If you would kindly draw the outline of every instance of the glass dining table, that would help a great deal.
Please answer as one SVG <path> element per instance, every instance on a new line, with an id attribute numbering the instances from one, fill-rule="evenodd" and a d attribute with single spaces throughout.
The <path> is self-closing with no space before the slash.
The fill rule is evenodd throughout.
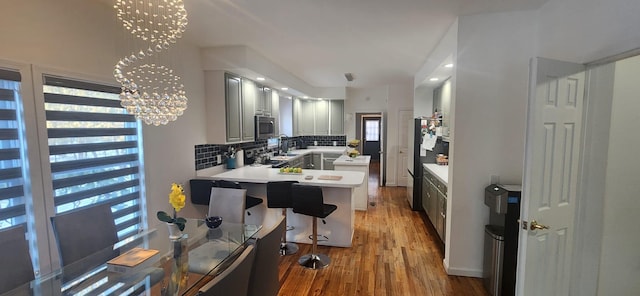
<path id="1" fill-rule="evenodd" d="M 117 249 L 121 255 L 134 248 L 139 248 L 158 251 L 155 255 L 132 267 L 121 269 L 114 268 L 105 262 L 96 262 L 95 258 L 100 256 L 89 256 L 50 273 L 38 276 L 33 280 L 5 293 L 0 296 L 17 295 L 41 295 L 45 296 L 72 295 L 196 295 L 199 289 L 227 267 L 242 251 L 249 241 L 260 230 L 262 226 L 223 222 L 218 228 L 210 229 L 202 219 L 187 219 L 186 227 L 181 238 L 169 239 L 169 229 L 165 223 L 158 224 L 104 250 L 105 254 Z"/>

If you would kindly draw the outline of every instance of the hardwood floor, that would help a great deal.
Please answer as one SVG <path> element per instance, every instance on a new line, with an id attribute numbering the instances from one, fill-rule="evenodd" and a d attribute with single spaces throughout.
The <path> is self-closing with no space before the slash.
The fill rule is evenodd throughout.
<path id="1" fill-rule="evenodd" d="M 315 271 L 303 268 L 297 264 L 298 257 L 311 251 L 311 244 L 299 244 L 301 250 L 296 254 L 282 257 L 279 266 L 279 274 L 282 286 L 279 295 L 284 296 L 318 295 L 488 295 L 480 279 L 454 276 L 449 276 L 444 272 L 441 246 L 428 229 L 420 213 L 411 211 L 406 200 L 404 187 L 378 187 L 378 167 L 373 163 L 370 169 L 369 188 L 369 211 L 356 211 L 355 230 L 352 248 L 327 247 L 319 246 L 318 250 L 331 258 L 331 265 L 324 269 Z"/>

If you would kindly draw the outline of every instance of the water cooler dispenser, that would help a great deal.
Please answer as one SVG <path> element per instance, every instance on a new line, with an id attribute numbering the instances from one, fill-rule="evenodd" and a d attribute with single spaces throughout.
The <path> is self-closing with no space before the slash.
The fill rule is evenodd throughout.
<path id="1" fill-rule="evenodd" d="M 493 184 L 485 187 L 485 204 L 490 208 L 490 222 L 485 227 L 483 282 L 490 295 L 494 296 L 498 296 L 502 295 L 507 296 L 515 295 L 518 239 L 521 195 L 521 185 L 499 185 Z"/>

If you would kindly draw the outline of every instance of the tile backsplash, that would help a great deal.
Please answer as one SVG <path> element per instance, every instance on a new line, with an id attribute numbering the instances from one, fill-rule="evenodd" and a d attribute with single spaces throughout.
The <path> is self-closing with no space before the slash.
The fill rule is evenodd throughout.
<path id="1" fill-rule="evenodd" d="M 233 144 L 203 144 L 195 146 L 195 164 L 196 170 L 200 170 L 216 166 L 226 162 L 224 155 L 228 150 L 229 147 L 242 148 L 245 152 L 245 159 L 248 155 L 247 151 L 254 151 L 259 153 L 275 151 L 277 149 L 267 149 L 267 140 L 258 140 L 258 141 Z M 307 146 L 314 146 L 317 140 L 317 146 L 333 146 L 333 142 L 335 141 L 337 146 L 346 146 L 346 136 L 342 135 L 338 136 L 314 135 L 312 136 L 306 136 L 290 137 L 285 139 L 290 140 L 290 146 L 296 146 L 297 140 L 303 140 Z M 219 164 L 217 160 L 219 154 L 221 157 L 221 161 Z"/>

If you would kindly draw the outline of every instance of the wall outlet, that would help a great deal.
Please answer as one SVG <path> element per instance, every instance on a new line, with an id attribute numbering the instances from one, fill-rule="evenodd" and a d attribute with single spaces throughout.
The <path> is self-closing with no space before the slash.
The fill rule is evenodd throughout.
<path id="1" fill-rule="evenodd" d="M 222 162 L 222 154 L 221 156 L 220 154 L 216 156 L 216 160 L 217 164 L 221 164 Z"/>

